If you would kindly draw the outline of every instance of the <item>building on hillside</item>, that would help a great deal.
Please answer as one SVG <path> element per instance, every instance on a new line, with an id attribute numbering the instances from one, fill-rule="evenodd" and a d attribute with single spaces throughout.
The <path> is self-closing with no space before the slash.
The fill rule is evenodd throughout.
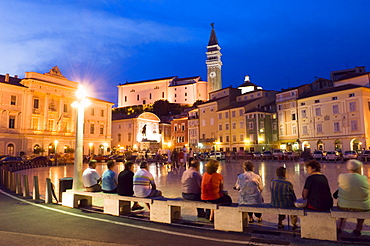
<path id="1" fill-rule="evenodd" d="M 299 134 L 299 128 L 298 126 L 299 120 L 297 108 L 297 99 L 304 94 L 311 91 L 311 84 L 305 84 L 294 88 L 284 89 L 276 94 L 276 104 L 278 119 L 278 124 L 279 144 L 278 148 L 283 150 L 292 151 L 302 150 L 300 143 Z"/>
<path id="2" fill-rule="evenodd" d="M 123 83 L 118 85 L 118 107 L 127 107 L 131 106 L 152 104 L 158 100 L 167 100 L 171 103 L 176 103 L 186 105 L 193 105 L 197 100 L 206 101 L 209 99 L 209 93 L 218 90 L 222 88 L 221 66 L 222 67 L 220 48 L 213 25 L 209 41 L 207 47 L 206 57 L 207 75 L 208 82 L 202 80 L 199 76 L 184 78 L 179 78 L 176 76 Z"/>
<path id="3" fill-rule="evenodd" d="M 17 155 L 23 154 L 27 155 L 36 154 L 69 153 L 74 152 L 75 145 L 76 111 L 71 105 L 76 99 L 75 94 L 78 88 L 79 83 L 71 81 L 64 77 L 56 65 L 48 73 L 42 74 L 34 72 L 26 72 L 24 79 L 12 78 L 8 75 L 0 76 L 1 119 L 0 136 L 0 154 Z M 110 152 L 111 132 L 111 108 L 114 103 L 109 102 L 90 97 L 91 105 L 85 109 L 83 152 L 85 154 L 106 154 Z"/>
<path id="4" fill-rule="evenodd" d="M 347 84 L 317 91 L 313 91 L 302 96 L 297 99 L 299 123 L 299 138 L 302 144 L 302 148 L 307 148 L 330 151 L 331 150 L 339 150 L 343 151 L 350 150 L 360 150 L 364 148 L 368 149 L 370 145 L 369 141 L 370 133 L 370 88 L 359 85 L 351 84 Z"/>
<path id="5" fill-rule="evenodd" d="M 158 116 L 149 112 L 145 112 L 140 114 L 133 114 L 129 115 L 117 114 L 113 115 L 112 126 L 112 132 L 115 134 L 112 134 L 112 147 L 114 151 L 121 151 L 130 150 L 139 151 L 150 150 L 151 152 L 155 152 L 162 147 L 162 133 L 161 135 L 159 124 L 161 120 Z"/>

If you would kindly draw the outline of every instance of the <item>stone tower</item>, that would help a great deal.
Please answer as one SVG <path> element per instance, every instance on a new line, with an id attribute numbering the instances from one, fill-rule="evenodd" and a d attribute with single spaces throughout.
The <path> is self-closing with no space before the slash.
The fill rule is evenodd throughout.
<path id="1" fill-rule="evenodd" d="M 207 53 L 206 51 L 207 59 L 206 61 L 207 69 L 208 93 L 221 89 L 222 89 L 222 85 L 221 66 L 222 68 L 221 55 L 222 55 L 220 51 L 221 50 L 220 45 L 219 47 L 214 27 L 214 23 L 211 24 L 212 28 L 211 33 L 208 45 L 207 46 Z"/>

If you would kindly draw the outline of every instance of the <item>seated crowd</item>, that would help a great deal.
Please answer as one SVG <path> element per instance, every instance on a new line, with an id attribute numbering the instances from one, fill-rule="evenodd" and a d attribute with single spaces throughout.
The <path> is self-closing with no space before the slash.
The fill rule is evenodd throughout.
<path id="1" fill-rule="evenodd" d="M 321 171 L 320 163 L 314 160 L 305 164 L 309 174 L 305 182 L 302 193 L 302 197 L 307 203 L 304 208 L 319 211 L 329 211 L 333 206 L 333 197 L 338 200 L 338 208 L 347 211 L 370 211 L 370 198 L 368 177 L 362 175 L 363 163 L 356 160 L 349 160 L 346 165 L 348 173 L 338 175 L 338 191 L 332 195 L 327 178 Z M 117 175 L 113 170 L 115 163 L 109 160 L 106 169 L 101 178 L 96 170 L 96 160 L 91 160 L 88 167 L 83 173 L 82 180 L 86 191 L 102 191 L 108 193 L 118 193 L 119 195 L 141 197 L 155 197 L 162 196 L 162 192 L 157 189 L 152 175 L 148 170 L 148 165 L 146 161 L 141 162 L 138 170 L 134 173 L 134 164 L 129 161 L 124 164 L 124 170 Z M 200 169 L 200 162 L 196 159 L 189 162 L 189 168 L 183 172 L 181 180 L 182 186 L 182 197 L 186 200 L 201 201 L 224 205 L 232 205 L 232 199 L 223 188 L 223 176 L 217 172 L 220 163 L 214 159 L 207 162 L 203 176 L 199 173 Z M 234 189 L 239 192 L 238 205 L 256 205 L 264 203 L 262 192 L 264 187 L 261 177 L 254 172 L 254 164 L 250 161 L 244 161 L 243 166 L 244 172 L 238 175 Z M 287 180 L 287 174 L 285 166 L 281 166 L 276 169 L 276 177 L 271 180 L 270 185 L 271 199 L 270 206 L 278 208 L 293 208 L 297 199 L 291 182 Z M 197 208 L 197 216 L 206 218 L 213 222 L 213 211 Z M 352 233 L 357 236 L 361 234 L 364 219 L 358 219 L 356 227 Z M 283 229 L 283 221 L 287 216 L 283 214 L 278 214 L 278 229 Z M 298 228 L 297 216 L 291 215 L 292 229 Z M 344 228 L 345 219 L 338 220 L 338 234 Z M 137 210 L 144 209 L 136 201 L 131 210 Z M 262 221 L 262 213 L 254 213 L 258 223 Z M 253 213 L 248 213 L 249 223 L 254 223 Z M 151 207 L 147 203 L 148 210 Z"/>

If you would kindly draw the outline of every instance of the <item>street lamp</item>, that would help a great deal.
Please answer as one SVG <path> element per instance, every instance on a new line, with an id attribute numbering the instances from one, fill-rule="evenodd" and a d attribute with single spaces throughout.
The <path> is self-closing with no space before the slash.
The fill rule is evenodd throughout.
<path id="1" fill-rule="evenodd" d="M 74 170 L 73 185 L 72 190 L 79 190 L 83 188 L 82 179 L 83 156 L 83 133 L 84 113 L 84 108 L 88 106 L 92 103 L 86 98 L 86 92 L 83 86 L 79 85 L 76 93 L 77 101 L 72 102 L 72 107 L 77 108 L 76 135 L 76 145 L 75 149 Z"/>
<path id="2" fill-rule="evenodd" d="M 57 150 L 58 140 L 54 140 L 54 145 L 55 149 L 54 152 L 54 156 L 55 166 L 57 166 Z"/>

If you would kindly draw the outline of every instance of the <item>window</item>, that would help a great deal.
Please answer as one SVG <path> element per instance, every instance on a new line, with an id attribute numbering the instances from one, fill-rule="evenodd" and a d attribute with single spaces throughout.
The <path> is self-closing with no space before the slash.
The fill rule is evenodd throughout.
<path id="1" fill-rule="evenodd" d="M 334 132 L 340 132 L 340 122 L 334 122 L 334 130 L 333 128 Z"/>
<path id="2" fill-rule="evenodd" d="M 90 124 L 90 134 L 94 134 L 95 129 L 94 128 L 94 124 Z"/>
<path id="3" fill-rule="evenodd" d="M 223 137 L 221 136 L 219 136 L 219 141 L 222 142 L 223 142 Z"/>
<path id="4" fill-rule="evenodd" d="M 230 142 L 230 140 L 229 136 L 226 136 L 226 142 Z"/>
<path id="5" fill-rule="evenodd" d="M 294 124 L 292 127 L 292 133 L 293 135 L 297 135 L 297 128 Z"/>
<path id="6" fill-rule="evenodd" d="M 240 141 L 244 141 L 244 135 L 242 134 L 240 134 Z"/>
<path id="7" fill-rule="evenodd" d="M 202 126 L 206 126 L 206 122 L 203 118 L 202 122 Z"/>
<path id="8" fill-rule="evenodd" d="M 91 116 L 94 116 L 94 108 L 91 108 Z"/>
<path id="9" fill-rule="evenodd" d="M 243 109 L 240 109 L 239 112 L 239 116 L 243 116 Z M 369 105 L 369 109 L 370 111 L 370 107 Z M 369 104 L 370 106 L 370 101 Z"/>
<path id="10" fill-rule="evenodd" d="M 260 121 L 260 128 L 263 129 L 265 128 L 265 123 L 264 125 L 265 122 L 264 121 Z"/>
<path id="11" fill-rule="evenodd" d="M 239 123 L 240 126 L 239 126 L 241 129 L 244 128 L 244 123 L 245 122 L 241 121 Z"/>
<path id="12" fill-rule="evenodd" d="M 32 121 L 32 129 L 34 130 L 38 130 L 38 118 L 33 118 Z"/>
<path id="13" fill-rule="evenodd" d="M 7 154 L 10 155 L 14 155 L 15 151 L 14 150 L 14 145 L 12 144 L 8 144 L 7 147 Z"/>
<path id="14" fill-rule="evenodd" d="M 62 132 L 67 132 L 68 128 L 68 122 L 62 122 L 62 130 L 61 128 Z"/>
<path id="15" fill-rule="evenodd" d="M 278 105 L 278 110 L 282 110 L 282 105 Z"/>
<path id="16" fill-rule="evenodd" d="M 250 135 L 250 142 L 254 142 L 255 140 L 254 134 L 250 134 L 249 137 Z"/>
<path id="17" fill-rule="evenodd" d="M 225 125 L 225 130 L 229 130 L 229 124 L 227 122 Z"/>
<path id="18" fill-rule="evenodd" d="M 131 139 L 131 133 L 128 133 L 128 140 L 130 143 Z"/>
<path id="19" fill-rule="evenodd" d="M 12 105 L 16 105 L 16 96 L 15 95 L 11 95 L 11 100 L 10 104 Z"/>
<path id="20" fill-rule="evenodd" d="M 284 127 L 285 126 L 281 125 L 279 127 L 279 135 L 282 135 L 280 136 L 284 135 Z"/>
<path id="21" fill-rule="evenodd" d="M 177 132 L 177 125 L 175 125 L 174 128 L 174 132 Z"/>
<path id="22" fill-rule="evenodd" d="M 100 134 L 103 135 L 104 133 L 104 125 L 100 125 Z"/>
<path id="23" fill-rule="evenodd" d="M 218 115 L 218 119 L 222 119 L 222 113 L 219 113 Z"/>
<path id="24" fill-rule="evenodd" d="M 164 98 L 164 92 L 162 92 L 162 98 Z"/>
<path id="25" fill-rule="evenodd" d="M 174 94 L 175 99 L 177 96 L 177 94 Z"/>
<path id="26" fill-rule="evenodd" d="M 320 103 L 320 100 L 316 100 L 313 102 L 317 103 Z"/>
<path id="27" fill-rule="evenodd" d="M 187 93 L 185 93 L 185 96 L 187 96 Z"/>
<path id="28" fill-rule="evenodd" d="M 277 125 L 275 121 L 272 125 L 272 130 L 277 130 Z"/>
<path id="29" fill-rule="evenodd" d="M 15 116 L 9 116 L 9 127 L 10 129 L 14 129 L 15 127 Z"/>
<path id="30" fill-rule="evenodd" d="M 332 97 L 332 100 L 337 100 L 337 99 L 336 95 L 335 97 Z"/>
<path id="31" fill-rule="evenodd" d="M 236 142 L 236 135 L 233 135 L 232 137 L 232 141 L 235 142 Z"/>
<path id="32" fill-rule="evenodd" d="M 358 129 L 358 127 L 357 120 L 351 120 L 351 131 L 357 131 Z"/>
<path id="33" fill-rule="evenodd" d="M 36 97 L 33 101 L 33 107 L 34 109 L 38 109 L 39 107 L 39 99 L 37 98 Z"/>
<path id="34" fill-rule="evenodd" d="M 292 114 L 291 116 L 292 120 L 296 120 L 296 114 Z"/>
<path id="35" fill-rule="evenodd" d="M 150 92 L 149 97 L 149 99 L 152 99 L 152 94 Z"/>
<path id="36" fill-rule="evenodd" d="M 321 116 L 321 109 L 322 108 L 318 107 L 316 108 L 315 109 L 315 115 L 317 116 Z"/>
<path id="37" fill-rule="evenodd" d="M 125 102 L 127 102 L 127 96 L 125 96 L 124 99 Z"/>
<path id="38" fill-rule="evenodd" d="M 307 118 L 306 111 L 307 110 L 301 110 L 302 119 L 303 118 Z"/>
<path id="39" fill-rule="evenodd" d="M 249 129 L 253 129 L 254 127 L 254 126 L 253 122 L 249 122 L 248 126 L 249 124 Z"/>
<path id="40" fill-rule="evenodd" d="M 317 124 L 316 127 L 316 132 L 318 133 L 322 133 L 322 124 Z"/>
<path id="41" fill-rule="evenodd" d="M 236 129 L 236 122 L 232 122 L 232 129 Z"/>
<path id="42" fill-rule="evenodd" d="M 182 123 L 181 128 L 182 132 L 186 131 L 185 130 L 185 125 L 183 124 Z"/>
<path id="43" fill-rule="evenodd" d="M 210 121 L 210 125 L 214 125 L 214 118 L 211 118 Z"/>
<path id="44" fill-rule="evenodd" d="M 305 104 L 306 103 L 301 103 L 301 106 L 304 106 Z"/>
<path id="45" fill-rule="evenodd" d="M 137 101 L 141 100 L 140 99 L 140 96 L 138 94 L 137 96 Z"/>
<path id="46" fill-rule="evenodd" d="M 101 110 L 101 117 L 104 117 L 104 110 Z"/>
<path id="47" fill-rule="evenodd" d="M 339 105 L 333 105 L 332 108 L 333 114 L 339 114 Z"/>
<path id="48" fill-rule="evenodd" d="M 221 132 L 222 128 L 222 124 L 219 125 L 219 129 Z"/>
<path id="49" fill-rule="evenodd" d="M 356 102 L 350 102 L 349 105 L 349 111 L 352 112 L 356 111 Z"/>
<path id="50" fill-rule="evenodd" d="M 302 126 L 302 134 L 304 135 L 308 135 L 308 132 L 306 124 L 305 126 Z"/>
<path id="51" fill-rule="evenodd" d="M 68 113 L 68 104 L 64 104 L 63 107 L 63 111 L 64 113 Z"/>
<path id="52" fill-rule="evenodd" d="M 54 121 L 52 120 L 48 120 L 48 130 L 51 131 L 53 130 Z"/>
<path id="53" fill-rule="evenodd" d="M 118 142 L 121 142 L 121 134 L 118 134 Z"/>
<path id="54" fill-rule="evenodd" d="M 225 112 L 225 117 L 226 119 L 229 118 L 229 112 Z"/>
<path id="55" fill-rule="evenodd" d="M 351 93 L 350 92 L 349 97 L 354 97 L 355 95 L 355 93 Z"/>

